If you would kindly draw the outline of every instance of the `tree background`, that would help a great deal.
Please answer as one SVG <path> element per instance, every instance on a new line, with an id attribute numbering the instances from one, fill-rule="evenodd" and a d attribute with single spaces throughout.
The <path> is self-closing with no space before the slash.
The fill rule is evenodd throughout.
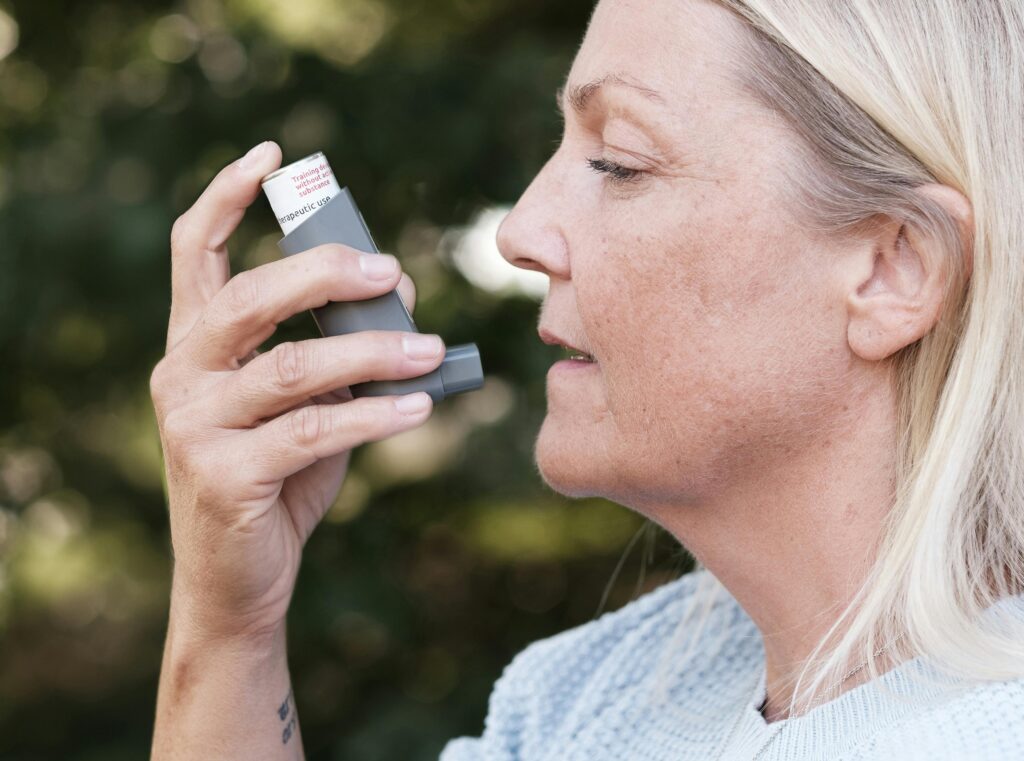
<path id="1" fill-rule="evenodd" d="M 507 662 L 528 643 L 590 620 L 685 570 L 689 561 L 665 534 L 627 509 L 598 499 L 566 500 L 542 484 L 531 451 L 545 409 L 544 374 L 559 353 L 536 338 L 536 319 L 545 281 L 514 278 L 493 247 L 495 225 L 556 147 L 562 127 L 553 102 L 588 22 L 591 0 L 180 0 L 176 2 L 0 0 L 0 581 L 0 759 L 140 759 L 148 754 L 167 604 L 171 562 L 159 441 L 148 393 L 149 372 L 162 355 L 169 307 L 169 229 L 218 169 L 264 138 L 280 142 L 288 162 L 323 149 L 343 184 L 351 188 L 381 248 L 396 253 L 418 286 L 417 324 L 452 343 L 478 342 L 488 380 L 483 390 L 444 401 L 424 428 L 360 448 L 339 498 L 307 547 L 289 623 L 292 673 L 308 759 L 435 759 L 448 738 L 480 734 L 491 686 Z M 276 258 L 278 231 L 268 206 L 260 198 L 231 242 L 233 272 Z M 318 335 L 309 313 L 286 320 L 268 344 Z"/>

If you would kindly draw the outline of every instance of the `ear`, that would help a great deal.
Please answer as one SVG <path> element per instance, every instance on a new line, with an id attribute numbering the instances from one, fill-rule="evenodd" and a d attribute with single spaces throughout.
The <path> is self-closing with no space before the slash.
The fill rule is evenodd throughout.
<path id="1" fill-rule="evenodd" d="M 923 337 L 934 327 L 942 314 L 947 284 L 956 271 L 956 264 L 940 240 L 906 221 L 891 219 L 879 226 L 858 251 L 852 271 L 851 286 L 847 295 L 848 341 L 852 351 L 865 360 L 882 360 Z M 965 255 L 965 280 L 970 276 L 972 265 L 973 220 L 971 205 L 964 195 L 948 185 L 930 184 L 917 188 L 917 192 L 939 205 L 956 221 Z"/>

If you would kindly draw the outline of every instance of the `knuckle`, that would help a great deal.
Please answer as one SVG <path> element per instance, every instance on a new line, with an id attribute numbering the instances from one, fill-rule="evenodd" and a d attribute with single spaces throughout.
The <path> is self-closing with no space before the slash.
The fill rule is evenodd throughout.
<path id="1" fill-rule="evenodd" d="M 195 456 L 190 460 L 188 468 L 188 478 L 196 497 L 196 501 L 201 505 L 213 506 L 222 503 L 228 495 L 236 495 L 242 485 L 238 480 L 236 473 L 237 469 L 221 458 L 207 456 L 201 457 Z"/>
<path id="2" fill-rule="evenodd" d="M 189 410 L 177 408 L 165 416 L 161 429 L 164 454 L 168 467 L 168 473 L 177 481 L 186 483 L 197 493 L 209 493 L 225 487 L 227 480 L 233 476 L 234 470 L 217 464 L 225 451 L 210 445 L 215 441 L 204 434 L 194 421 L 195 415 Z"/>
<path id="3" fill-rule="evenodd" d="M 166 411 L 171 407 L 172 397 L 171 391 L 173 386 L 169 378 L 170 371 L 166 361 L 160 360 L 151 372 L 149 383 L 149 390 L 151 402 L 158 424 L 163 420 L 167 413 Z"/>
<path id="4" fill-rule="evenodd" d="M 189 230 L 191 226 L 189 213 L 185 211 L 182 215 L 178 216 L 172 225 L 170 236 L 170 242 L 172 254 L 183 252 L 187 246 L 187 242 L 189 235 Z"/>
<path id="5" fill-rule="evenodd" d="M 168 377 L 169 371 L 166 356 L 155 364 L 150 374 L 149 381 L 150 396 L 154 401 L 162 397 L 165 390 L 168 384 Z"/>
<path id="6" fill-rule="evenodd" d="M 190 449 L 193 442 L 193 431 L 189 415 L 178 409 L 167 412 L 162 421 L 161 428 L 165 445 L 178 455 L 186 452 Z"/>
<path id="7" fill-rule="evenodd" d="M 325 422 L 319 408 L 313 404 L 299 409 L 290 415 L 288 425 L 290 438 L 297 445 L 303 448 L 311 448 L 319 439 L 325 427 Z"/>
<path id="8" fill-rule="evenodd" d="M 300 386 L 309 373 L 312 362 L 307 352 L 294 342 L 283 342 L 271 349 L 272 359 L 271 363 L 273 376 L 272 381 L 277 388 L 284 390 L 293 390 Z"/>
<path id="9" fill-rule="evenodd" d="M 260 276 L 253 270 L 245 270 L 235 275 L 223 289 L 222 304 L 232 315 L 238 315 L 247 316 L 257 311 L 262 293 L 262 284 Z"/>
<path id="10" fill-rule="evenodd" d="M 191 384 L 182 381 L 189 375 L 182 366 L 182 362 L 186 360 L 180 349 L 176 347 L 158 361 L 151 371 L 149 381 L 150 396 L 158 417 L 164 414 L 164 410 L 175 406 L 188 395 L 187 390 Z"/>

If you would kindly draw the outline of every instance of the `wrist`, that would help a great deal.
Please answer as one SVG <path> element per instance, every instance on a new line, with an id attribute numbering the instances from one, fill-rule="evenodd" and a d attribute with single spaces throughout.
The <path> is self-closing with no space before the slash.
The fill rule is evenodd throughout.
<path id="1" fill-rule="evenodd" d="M 207 758 L 211 747 L 231 749 L 217 758 L 231 759 L 266 758 L 302 758 L 301 742 L 291 741 L 286 746 L 282 731 L 297 735 L 292 704 L 290 724 L 282 725 L 281 706 L 290 689 L 284 624 L 258 631 L 213 630 L 205 623 L 197 625 L 184 596 L 173 599 L 161 671 L 152 759 Z M 280 754 L 265 755 L 272 748 L 280 748 Z"/>
<path id="2" fill-rule="evenodd" d="M 175 573 L 172 582 L 168 630 L 183 642 L 255 652 L 272 650 L 284 641 L 287 606 L 270 605 L 241 609 L 198 585 L 191 585 Z"/>

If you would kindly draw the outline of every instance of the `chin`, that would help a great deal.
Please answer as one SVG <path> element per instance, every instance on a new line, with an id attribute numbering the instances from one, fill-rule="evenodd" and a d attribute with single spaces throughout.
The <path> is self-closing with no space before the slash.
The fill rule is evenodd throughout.
<path id="1" fill-rule="evenodd" d="M 597 461 L 595 450 L 597 446 L 593 436 L 587 437 L 579 430 L 566 430 L 548 416 L 542 425 L 535 441 L 534 456 L 536 467 L 543 481 L 555 492 L 573 498 L 603 496 L 601 478 L 607 478 L 610 470 Z"/>
<path id="2" fill-rule="evenodd" d="M 534 461 L 539 474 L 547 486 L 557 493 L 570 498 L 600 497 L 646 514 L 662 509 L 666 505 L 697 504 L 721 489 L 729 473 L 716 464 L 713 447 L 701 447 L 700 454 L 682 442 L 672 450 L 677 453 L 668 461 L 659 460 L 658 452 L 643 448 L 642 442 L 624 443 L 620 436 L 607 434 L 600 426 L 585 426 L 582 421 L 547 415 L 534 442 Z"/>

